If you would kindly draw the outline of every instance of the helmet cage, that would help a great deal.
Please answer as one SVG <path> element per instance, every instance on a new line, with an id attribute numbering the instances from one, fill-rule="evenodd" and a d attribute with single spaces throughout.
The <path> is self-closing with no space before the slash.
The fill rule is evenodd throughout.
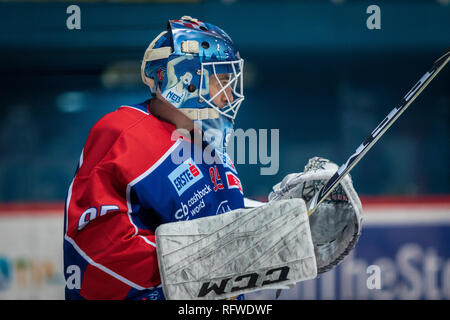
<path id="1" fill-rule="evenodd" d="M 206 95 L 203 94 L 202 90 L 199 90 L 199 94 L 200 102 L 204 102 L 216 110 L 221 114 L 233 120 L 234 120 L 236 116 L 241 104 L 244 99 L 243 88 L 243 66 L 244 62 L 243 58 L 238 60 L 230 61 L 201 62 L 200 87 L 201 88 L 205 87 L 203 81 L 210 81 L 208 75 L 214 76 L 220 86 L 220 90 L 218 91 L 211 97 L 208 91 Z M 227 101 L 223 107 L 218 106 L 212 101 L 222 94 L 225 96 Z M 229 78 L 227 84 L 223 85 L 221 80 L 219 79 L 218 74 L 229 74 Z M 226 91 L 230 87 L 233 98 L 229 97 Z M 208 69 L 208 73 L 204 71 Z"/>

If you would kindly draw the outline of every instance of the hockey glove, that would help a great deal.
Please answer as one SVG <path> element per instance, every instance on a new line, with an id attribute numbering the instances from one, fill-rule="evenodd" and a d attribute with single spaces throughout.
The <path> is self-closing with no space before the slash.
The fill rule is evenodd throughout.
<path id="1" fill-rule="evenodd" d="M 355 246 L 361 233 L 362 213 L 362 206 L 359 198 L 353 187 L 351 177 L 347 174 L 333 191 L 328 198 L 323 201 L 309 217 L 310 226 L 318 270 L 318 274 L 328 271 L 337 265 Z M 293 173 L 288 175 L 279 183 L 274 186 L 272 191 L 269 195 L 269 202 L 283 199 L 302 198 L 307 204 L 314 195 L 333 175 L 338 169 L 337 165 L 324 158 L 315 157 L 309 160 L 302 173 Z"/>

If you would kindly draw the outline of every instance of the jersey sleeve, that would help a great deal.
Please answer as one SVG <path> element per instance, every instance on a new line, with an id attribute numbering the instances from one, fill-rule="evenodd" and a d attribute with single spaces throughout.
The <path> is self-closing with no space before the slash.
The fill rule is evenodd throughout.
<path id="1" fill-rule="evenodd" d="M 133 223 L 131 206 L 129 202 L 129 183 L 154 163 L 168 145 L 161 145 L 161 141 L 152 142 L 146 130 L 138 128 L 145 128 L 145 119 L 140 117 L 128 119 L 128 123 L 122 123 L 126 120 L 123 116 L 113 121 L 105 120 L 91 130 L 82 155 L 78 169 L 70 189 L 66 210 L 66 228 L 65 238 L 81 258 L 84 263 L 80 293 L 85 299 L 124 299 L 131 289 L 139 290 L 150 289 L 160 284 L 160 279 L 157 259 L 154 233 Z M 121 127 L 115 127 L 118 121 L 122 121 Z"/>

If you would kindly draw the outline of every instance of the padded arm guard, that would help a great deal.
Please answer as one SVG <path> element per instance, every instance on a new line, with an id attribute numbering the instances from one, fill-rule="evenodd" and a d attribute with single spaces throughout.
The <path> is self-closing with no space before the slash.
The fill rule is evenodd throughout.
<path id="1" fill-rule="evenodd" d="M 234 210 L 220 215 L 160 225 L 156 231 L 157 252 L 163 290 L 167 299 L 222 299 L 262 289 L 272 289 L 317 277 L 317 269 L 306 206 L 302 199 L 293 199 L 272 202 L 256 208 Z"/>

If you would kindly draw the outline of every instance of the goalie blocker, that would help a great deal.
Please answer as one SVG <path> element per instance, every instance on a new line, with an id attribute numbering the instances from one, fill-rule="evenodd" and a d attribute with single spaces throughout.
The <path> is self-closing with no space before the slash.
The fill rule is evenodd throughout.
<path id="1" fill-rule="evenodd" d="M 274 289 L 317 277 L 317 267 L 306 205 L 302 199 L 290 199 L 272 202 L 253 209 L 238 209 L 216 216 L 212 216 L 189 221 L 161 224 L 156 231 L 156 244 L 163 291 L 167 299 L 223 299 L 263 289 Z"/>

